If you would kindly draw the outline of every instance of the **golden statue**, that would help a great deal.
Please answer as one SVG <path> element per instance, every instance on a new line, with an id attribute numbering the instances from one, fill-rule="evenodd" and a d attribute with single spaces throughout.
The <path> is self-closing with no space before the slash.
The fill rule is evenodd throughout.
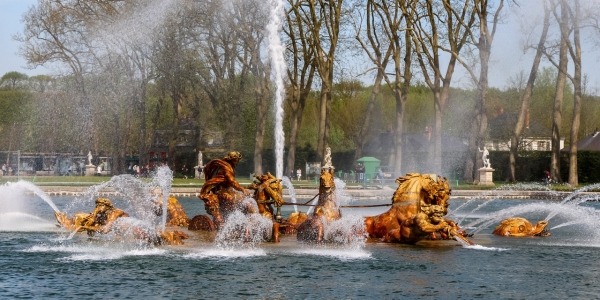
<path id="1" fill-rule="evenodd" d="M 95 208 L 90 214 L 78 213 L 72 218 L 68 218 L 66 214 L 61 212 L 56 212 L 55 216 L 60 225 L 70 230 L 87 231 L 88 235 L 92 235 L 97 232 L 100 233 L 107 233 L 111 230 L 114 223 L 119 217 L 126 217 L 129 215 L 122 210 L 114 207 L 111 201 L 106 198 L 99 198 L 95 201 L 96 205 Z"/>
<path id="2" fill-rule="evenodd" d="M 385 213 L 375 216 L 366 217 L 365 222 L 367 234 L 372 238 L 377 238 L 384 242 L 390 242 L 412 244 L 424 239 L 447 239 L 451 238 L 458 239 L 467 244 L 473 244 L 466 237 L 465 233 L 452 221 L 444 218 L 448 211 L 448 202 L 451 192 L 447 179 L 437 176 L 437 180 L 431 176 L 412 173 L 395 180 L 399 185 L 392 198 L 392 207 Z"/>
<path id="3" fill-rule="evenodd" d="M 243 198 L 250 195 L 250 191 L 244 188 L 236 181 L 235 174 L 235 168 L 243 156 L 237 151 L 231 151 L 222 159 L 215 159 L 209 162 L 204 166 L 205 182 L 200 192 L 199 198 L 204 201 L 207 213 L 212 216 L 216 228 L 218 229 L 223 225 L 225 217 L 230 213 L 241 206 Z M 237 191 L 242 192 L 241 196 Z"/>
<path id="4" fill-rule="evenodd" d="M 280 179 L 278 179 L 269 172 L 266 175 L 255 176 L 255 181 L 248 188 L 254 190 L 254 198 L 258 207 L 258 213 L 274 222 L 273 223 L 271 241 L 276 242 L 280 242 L 279 233 L 280 223 L 282 220 L 280 209 L 284 202 L 283 195 L 283 186 Z M 274 211 L 273 205 L 275 205 L 276 211 Z"/>
<path id="5" fill-rule="evenodd" d="M 493 234 L 501 236 L 525 237 L 534 236 L 541 236 L 543 237 L 552 235 L 546 228 L 549 223 L 545 220 L 538 221 L 535 226 L 526 219 L 521 217 L 513 217 L 504 220 L 494 229 Z"/>
<path id="6" fill-rule="evenodd" d="M 182 206 L 176 198 L 170 195 L 167 200 L 167 211 L 166 226 L 188 227 L 189 223 L 189 220 Z M 155 197 L 154 204 L 154 208 L 156 216 L 162 216 L 163 210 L 163 197 L 162 190 L 157 188 L 152 191 L 152 195 Z"/>
<path id="7" fill-rule="evenodd" d="M 64 212 L 56 212 L 55 216 L 59 224 L 66 229 L 79 232 L 86 231 L 88 235 L 92 236 L 96 233 L 106 234 L 114 230 L 114 224 L 120 218 L 129 216 L 126 212 L 113 206 L 112 202 L 106 198 L 99 198 L 95 201 L 96 205 L 92 212 L 88 214 L 84 213 L 76 213 L 71 219 Z M 188 235 L 180 231 L 165 231 L 158 234 L 149 232 L 140 228 L 133 228 L 132 232 L 137 239 L 145 240 L 152 243 L 159 244 L 166 243 L 164 244 L 179 245 L 183 244 L 182 240 L 188 238 Z"/>
<path id="8" fill-rule="evenodd" d="M 319 199 L 312 214 L 297 227 L 297 239 L 303 241 L 323 242 L 324 237 L 324 226 L 329 223 L 342 217 L 341 212 L 334 198 L 335 187 L 334 176 L 334 169 L 329 162 L 328 167 L 323 167 L 321 171 L 319 190 Z"/>

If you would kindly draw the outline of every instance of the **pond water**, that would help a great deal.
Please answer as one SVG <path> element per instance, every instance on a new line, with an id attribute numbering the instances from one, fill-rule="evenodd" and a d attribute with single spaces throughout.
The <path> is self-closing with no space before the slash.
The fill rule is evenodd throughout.
<path id="1" fill-rule="evenodd" d="M 315 245 L 298 243 L 293 236 L 284 236 L 280 244 L 265 243 L 226 249 L 208 240 L 204 234 L 190 232 L 191 236 L 183 246 L 150 246 L 120 241 L 108 242 L 90 238 L 80 233 L 69 239 L 70 233 L 56 228 L 52 208 L 37 196 L 27 196 L 18 210 L 11 209 L 5 196 L 0 211 L 0 298 L 86 299 L 115 298 L 124 299 L 205 298 L 294 299 L 386 299 L 409 298 L 454 299 L 590 299 L 600 296 L 600 237 L 598 228 L 600 205 L 597 201 L 588 201 L 563 203 L 555 200 L 518 200 L 496 199 L 452 200 L 450 217 L 475 234 L 471 239 L 478 245 L 465 247 L 454 241 L 425 241 L 415 245 L 404 245 L 369 242 L 356 245 Z M 551 237 L 507 238 L 493 236 L 491 232 L 498 222 L 485 222 L 503 217 L 506 213 L 517 214 L 534 222 L 556 213 L 550 220 Z M 204 213 L 202 203 L 196 198 L 180 198 L 188 216 Z M 344 215 L 373 215 L 387 208 L 356 209 L 344 209 Z M 61 211 L 74 200 L 70 197 L 53 197 L 52 201 Z"/>

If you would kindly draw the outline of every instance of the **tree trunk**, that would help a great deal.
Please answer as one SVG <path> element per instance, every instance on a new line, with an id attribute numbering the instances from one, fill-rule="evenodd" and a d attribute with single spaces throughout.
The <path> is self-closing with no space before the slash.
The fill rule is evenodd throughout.
<path id="1" fill-rule="evenodd" d="M 263 168 L 263 158 L 262 154 L 264 149 L 264 137 L 266 129 L 266 123 L 267 119 L 266 117 L 268 110 L 268 97 L 265 96 L 267 90 L 268 92 L 268 78 L 263 76 L 263 79 L 259 79 L 260 83 L 257 83 L 257 87 L 255 88 L 256 106 L 256 122 L 257 120 L 255 135 L 254 156 L 253 154 L 254 166 L 254 173 L 257 175 L 261 175 L 264 173 Z"/>
<path id="2" fill-rule="evenodd" d="M 568 59 L 567 55 L 568 47 L 568 11 L 567 4 L 563 1 L 561 1 L 561 17 L 559 21 L 560 25 L 561 37 L 560 41 L 558 74 L 557 78 L 553 111 L 552 136 L 551 177 L 557 182 L 561 182 L 560 169 L 560 140 L 561 142 L 560 128 L 562 124 L 562 108 L 564 97 L 564 92 L 566 83 Z"/>
<path id="3" fill-rule="evenodd" d="M 514 183 L 516 180 L 516 160 L 518 153 L 519 142 L 525 128 L 528 115 L 529 107 L 534 85 L 542 56 L 544 52 L 544 47 L 550 23 L 549 20 L 550 15 L 549 8 L 545 7 L 544 21 L 541 35 L 537 45 L 536 52 L 525 89 L 521 98 L 521 107 L 516 125 L 511 138 L 509 159 L 510 175 L 510 180 Z"/>
<path id="4" fill-rule="evenodd" d="M 577 153 L 578 151 L 577 146 L 580 123 L 582 90 L 581 61 L 581 53 L 580 36 L 579 23 L 580 11 L 579 2 L 576 1 L 572 3 L 575 5 L 575 14 L 572 19 L 573 21 L 574 37 L 573 42 L 574 46 L 574 50 L 571 54 L 574 64 L 574 75 L 573 79 L 574 93 L 574 99 L 573 114 L 570 139 L 569 164 L 569 176 L 568 183 L 573 186 L 578 186 L 578 170 Z"/>

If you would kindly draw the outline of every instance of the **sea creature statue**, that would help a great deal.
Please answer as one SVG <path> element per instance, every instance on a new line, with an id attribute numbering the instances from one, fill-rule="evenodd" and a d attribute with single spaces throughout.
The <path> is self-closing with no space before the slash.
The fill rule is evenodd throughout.
<path id="1" fill-rule="evenodd" d="M 65 228 L 70 230 L 87 231 L 88 235 L 93 235 L 96 233 L 107 233 L 113 229 L 112 226 L 117 219 L 123 217 L 128 217 L 128 214 L 122 210 L 114 207 L 111 201 L 106 198 L 98 198 L 95 202 L 96 206 L 92 212 L 88 214 L 84 213 L 76 213 L 73 218 L 69 218 L 66 213 L 60 212 L 55 212 L 55 217 L 60 225 Z"/>
<path id="2" fill-rule="evenodd" d="M 204 166 L 205 182 L 200 192 L 199 198 L 204 201 L 206 212 L 212 216 L 214 225 L 207 224 L 209 228 L 213 227 L 218 230 L 224 223 L 226 217 L 235 210 L 252 210 L 252 207 L 248 206 L 244 201 L 245 196 L 250 196 L 251 192 L 240 185 L 235 178 L 235 168 L 243 156 L 237 151 L 231 151 L 222 159 L 213 159 Z M 203 229 L 208 228 L 197 228 L 200 224 L 199 219 L 204 222 L 207 219 L 203 217 L 195 217 L 188 228 L 192 230 Z"/>
<path id="3" fill-rule="evenodd" d="M 538 221 L 536 225 L 534 225 L 526 219 L 521 217 L 513 217 L 506 219 L 502 220 L 498 226 L 494 229 L 493 234 L 501 236 L 523 237 L 538 236 L 549 236 L 552 234 L 545 229 L 549 223 L 545 220 Z"/>
<path id="4" fill-rule="evenodd" d="M 312 214 L 308 216 L 308 218 L 297 227 L 297 239 L 301 241 L 319 242 L 323 242 L 324 238 L 324 227 L 331 222 L 340 219 L 342 216 L 341 212 L 334 198 L 335 187 L 334 176 L 334 167 L 330 165 L 327 167 L 323 167 L 321 171 L 319 190 L 319 198 L 316 206 Z"/>
<path id="5" fill-rule="evenodd" d="M 271 241 L 274 242 L 279 242 L 279 232 L 280 224 L 283 220 L 281 216 L 280 209 L 284 202 L 283 195 L 283 186 L 280 179 L 278 179 L 269 172 L 266 175 L 255 176 L 255 181 L 248 188 L 254 190 L 254 198 L 258 207 L 258 213 L 267 218 L 273 222 Z M 275 205 L 276 211 L 274 211 L 273 205 Z"/>
<path id="6" fill-rule="evenodd" d="M 106 234 L 110 232 L 119 232 L 120 228 L 116 224 L 118 219 L 130 216 L 126 212 L 113 206 L 112 202 L 106 198 L 99 198 L 95 201 L 96 207 L 90 214 L 82 213 L 76 213 L 71 219 L 63 212 L 56 212 L 55 217 L 60 225 L 65 228 L 72 231 L 81 232 L 86 231 L 88 235 L 92 236 L 97 233 L 102 234 Z M 141 228 L 130 227 L 134 235 L 137 239 L 144 240 L 156 244 L 163 244 L 179 245 L 183 244 L 182 240 L 188 238 L 187 234 L 180 231 L 165 231 L 157 234 L 151 233 Z"/>
<path id="7" fill-rule="evenodd" d="M 370 238 L 377 238 L 384 242 L 410 244 L 414 244 L 425 239 L 448 239 L 453 238 L 459 240 L 463 243 L 473 245 L 471 241 L 467 239 L 466 235 L 453 221 L 445 219 L 448 209 L 451 190 L 446 179 L 438 176 L 425 174 L 410 173 L 395 180 L 399 185 L 392 198 L 392 207 L 385 213 L 375 216 L 365 217 L 366 230 Z"/>

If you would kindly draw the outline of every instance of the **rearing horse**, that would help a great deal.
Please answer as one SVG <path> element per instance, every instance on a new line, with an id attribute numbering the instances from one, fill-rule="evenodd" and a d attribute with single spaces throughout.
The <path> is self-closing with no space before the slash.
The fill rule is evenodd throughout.
<path id="1" fill-rule="evenodd" d="M 297 231 L 297 239 L 301 241 L 322 242 L 324 238 L 324 227 L 326 224 L 339 219 L 342 217 L 340 209 L 334 198 L 335 186 L 333 168 L 324 167 L 321 171 L 319 193 L 319 199 L 313 213 L 308 218 L 308 219 L 299 225 Z"/>
<path id="2" fill-rule="evenodd" d="M 399 185 L 392 198 L 392 207 L 386 212 L 382 214 L 365 218 L 365 226 L 370 238 L 378 238 L 385 242 L 391 242 L 413 244 L 426 238 L 440 236 L 444 238 L 454 237 L 468 244 L 472 244 L 463 234 L 454 222 L 444 218 L 448 211 L 448 202 L 451 192 L 447 179 L 437 176 L 437 179 L 427 174 L 410 173 L 395 180 Z"/>

